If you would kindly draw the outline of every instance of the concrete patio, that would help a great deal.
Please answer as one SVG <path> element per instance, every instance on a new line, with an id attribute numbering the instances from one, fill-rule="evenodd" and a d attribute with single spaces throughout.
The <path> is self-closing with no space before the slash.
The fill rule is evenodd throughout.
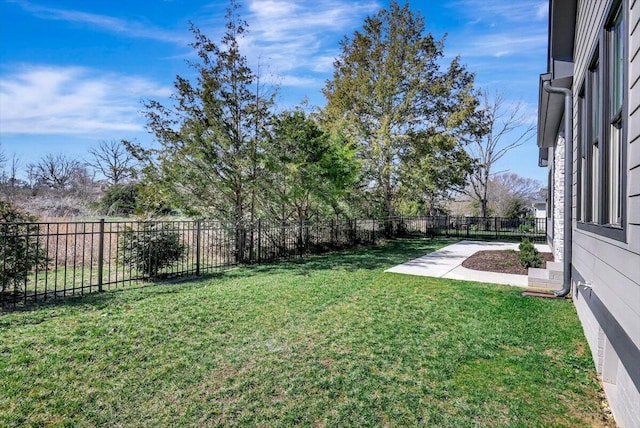
<path id="1" fill-rule="evenodd" d="M 528 275 L 522 275 L 488 272 L 468 269 L 462 266 L 463 261 L 478 251 L 491 250 L 518 250 L 518 243 L 489 242 L 475 241 L 462 241 L 443 248 L 439 250 L 386 270 L 387 272 L 420 276 L 424 276 L 501 284 L 522 287 L 528 287 Z M 541 252 L 550 252 L 549 246 L 544 244 L 535 244 L 536 249 Z"/>

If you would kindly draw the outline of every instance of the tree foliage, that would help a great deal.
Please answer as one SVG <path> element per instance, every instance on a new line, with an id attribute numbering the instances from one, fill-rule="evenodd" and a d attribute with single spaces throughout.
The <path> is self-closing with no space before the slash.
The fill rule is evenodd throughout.
<path id="1" fill-rule="evenodd" d="M 180 241 L 180 233 L 171 227 L 170 223 L 147 222 L 143 224 L 141 230 L 136 230 L 128 226 L 119 237 L 120 259 L 125 266 L 131 266 L 151 279 L 157 278 L 161 270 L 180 260 L 188 248 Z"/>
<path id="2" fill-rule="evenodd" d="M 40 246 L 38 239 L 39 231 L 39 225 L 34 223 L 37 219 L 14 208 L 10 203 L 0 200 L 0 261 L 0 294 L 19 294 L 22 290 L 22 286 L 27 280 L 29 273 L 36 268 L 45 269 L 48 263 L 46 250 Z"/>
<path id="3" fill-rule="evenodd" d="M 145 104 L 148 127 L 162 145 L 162 149 L 155 151 L 138 151 L 148 162 L 144 171 L 148 183 L 156 188 L 155 195 L 161 195 L 189 214 L 207 215 L 239 222 L 247 218 L 252 206 L 252 191 L 255 184 L 259 133 L 268 115 L 272 100 L 261 96 L 256 78 L 240 51 L 239 40 L 246 33 L 246 23 L 238 17 L 238 2 L 232 0 L 226 16 L 227 20 L 225 33 L 219 46 L 213 42 L 196 27 L 190 27 L 196 39 L 192 46 L 198 54 L 199 62 L 189 63 L 199 76 L 194 83 L 179 75 L 175 82 L 174 105 L 168 108 L 156 101 L 149 101 Z"/>
<path id="4" fill-rule="evenodd" d="M 341 196 L 352 188 L 358 170 L 353 150 L 339 133 L 330 133 L 325 131 L 301 110 L 283 112 L 271 122 L 271 137 L 266 140 L 263 153 L 263 162 L 265 166 L 264 184 L 264 203 L 268 217 L 284 220 L 294 219 L 302 221 L 310 219 L 312 215 L 328 208 L 336 210 Z"/>
<path id="5" fill-rule="evenodd" d="M 366 174 L 362 188 L 368 199 L 376 201 L 376 215 L 390 215 L 397 211 L 401 186 L 426 185 L 414 180 L 413 185 L 405 181 L 419 174 L 419 168 L 427 164 L 434 153 L 449 150 L 456 151 L 455 155 L 442 154 L 442 158 L 453 162 L 462 157 L 458 149 L 472 131 L 469 119 L 475 112 L 478 102 L 473 86 L 473 77 L 456 58 L 443 68 L 443 41 L 425 33 L 424 19 L 409 9 L 408 3 L 403 6 L 392 0 L 389 7 L 367 18 L 361 31 L 356 31 L 352 38 L 345 38 L 341 44 L 342 52 L 335 62 L 333 77 L 324 88 L 327 104 L 323 112 L 324 120 L 344 127 L 348 137 L 357 144 Z M 442 173 L 467 173 L 470 165 L 466 160 L 452 168 L 441 169 Z M 414 158 L 419 155 L 425 155 L 423 161 Z M 424 150 L 424 145 L 433 145 L 431 149 Z M 435 183 L 426 183 L 430 188 L 435 188 Z M 457 182 L 457 177 L 450 181 Z"/>
<path id="6" fill-rule="evenodd" d="M 422 131 L 411 135 L 409 149 L 401 156 L 402 162 L 400 173 L 402 185 L 400 190 L 403 206 L 403 213 L 413 214 L 424 213 L 431 215 L 437 215 L 442 211 L 444 202 L 450 199 L 451 195 L 464 189 L 467 183 L 467 178 L 474 165 L 473 161 L 468 155 L 461 144 L 457 144 L 455 137 L 445 134 L 427 136 Z"/>
<path id="7" fill-rule="evenodd" d="M 114 184 L 106 190 L 96 204 L 98 214 L 110 216 L 125 215 L 130 215 L 135 213 L 138 207 L 138 200 L 140 199 L 141 187 L 138 183 L 127 183 L 125 184 Z"/>

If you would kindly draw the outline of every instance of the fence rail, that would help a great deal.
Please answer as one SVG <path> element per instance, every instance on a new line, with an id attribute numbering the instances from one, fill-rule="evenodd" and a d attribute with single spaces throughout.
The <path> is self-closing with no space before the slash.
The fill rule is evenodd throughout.
<path id="1" fill-rule="evenodd" d="M 410 235 L 488 240 L 492 239 L 517 240 L 527 237 L 536 242 L 544 242 L 546 234 L 546 219 L 518 219 L 439 216 L 435 217 L 398 217 L 379 219 L 351 219 L 305 222 L 284 222 L 260 220 L 253 223 L 234 224 L 229 222 L 207 220 L 142 222 L 138 221 L 113 222 L 7 223 L 0 223 L 0 269 L 0 308 L 7 309 L 32 302 L 98 292 L 145 281 L 215 272 L 241 264 L 263 263 L 360 245 L 375 245 L 378 240 Z M 170 264 L 159 266 L 157 258 L 157 241 L 167 234 L 174 237 L 181 250 L 178 257 Z M 136 255 L 132 242 L 142 243 L 145 261 L 132 262 Z"/>

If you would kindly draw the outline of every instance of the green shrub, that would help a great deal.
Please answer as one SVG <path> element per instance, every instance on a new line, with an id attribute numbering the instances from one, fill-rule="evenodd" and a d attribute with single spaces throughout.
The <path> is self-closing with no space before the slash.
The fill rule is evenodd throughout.
<path id="1" fill-rule="evenodd" d="M 187 249 L 185 245 L 180 242 L 180 233 L 170 228 L 168 223 L 145 222 L 138 231 L 128 226 L 120 237 L 120 260 L 124 265 L 133 267 L 151 279 L 157 278 L 160 270 L 171 265 L 182 258 Z"/>
<path id="2" fill-rule="evenodd" d="M 37 267 L 43 269 L 47 267 L 49 261 L 45 249 L 40 246 L 38 240 L 39 226 L 33 223 L 38 219 L 21 212 L 6 201 L 0 201 L 0 301 L 12 295 L 20 294 L 30 272 Z"/>
<path id="3" fill-rule="evenodd" d="M 535 230 L 535 226 L 531 224 L 520 224 L 518 228 L 519 231 L 522 232 L 527 233 L 536 231 Z"/>
<path id="4" fill-rule="evenodd" d="M 520 243 L 519 248 L 520 252 L 518 256 L 521 264 L 524 268 L 532 267 L 537 268 L 542 265 L 542 258 L 538 251 L 533 244 L 529 239 L 526 238 Z"/>
<path id="5" fill-rule="evenodd" d="M 117 184 L 112 186 L 105 191 L 96 205 L 99 214 L 111 216 L 118 215 L 129 215 L 135 213 L 140 192 L 138 184 L 133 183 L 129 183 L 127 184 Z"/>

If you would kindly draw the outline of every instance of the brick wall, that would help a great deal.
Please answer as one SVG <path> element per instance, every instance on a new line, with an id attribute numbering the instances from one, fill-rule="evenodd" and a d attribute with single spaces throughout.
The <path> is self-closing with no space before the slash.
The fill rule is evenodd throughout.
<path id="1" fill-rule="evenodd" d="M 553 239 L 551 243 L 556 263 L 563 261 L 564 241 L 564 174 L 565 170 L 564 159 L 564 153 L 565 141 L 563 137 L 559 136 L 554 150 L 553 163 L 553 190 L 552 194 L 553 200 L 553 213 L 552 217 L 553 223 Z"/>

